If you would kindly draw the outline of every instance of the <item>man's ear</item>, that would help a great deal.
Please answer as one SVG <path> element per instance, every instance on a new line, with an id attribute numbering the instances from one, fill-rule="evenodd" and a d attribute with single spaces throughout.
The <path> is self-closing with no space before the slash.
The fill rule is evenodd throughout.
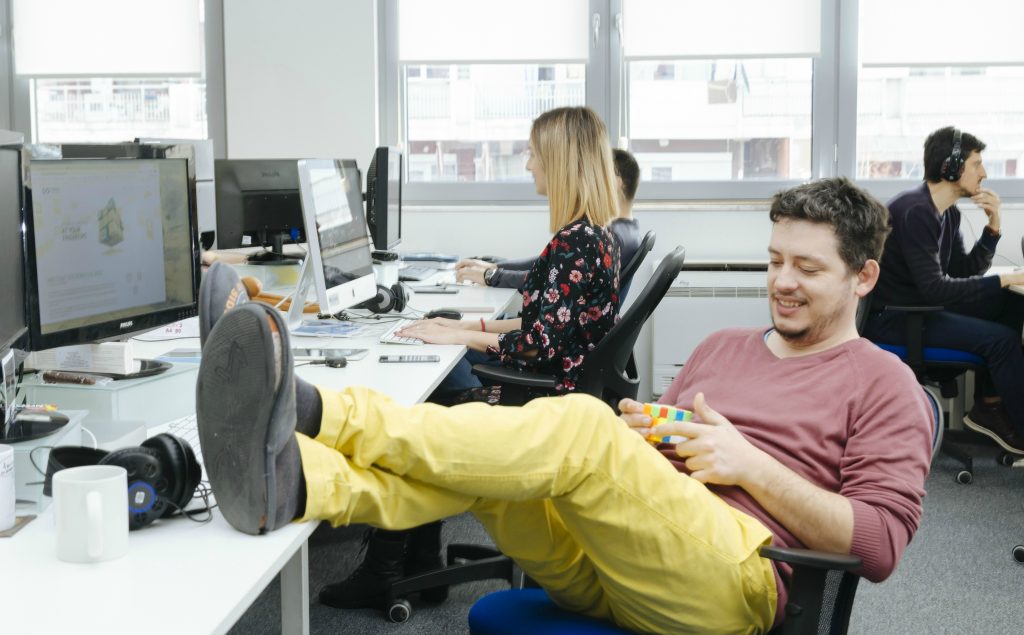
<path id="1" fill-rule="evenodd" d="M 869 259 L 864 264 L 862 268 L 857 274 L 857 283 L 855 288 L 855 292 L 858 297 L 863 298 L 872 291 L 878 280 L 880 273 L 880 265 L 878 261 L 873 259 Z"/>

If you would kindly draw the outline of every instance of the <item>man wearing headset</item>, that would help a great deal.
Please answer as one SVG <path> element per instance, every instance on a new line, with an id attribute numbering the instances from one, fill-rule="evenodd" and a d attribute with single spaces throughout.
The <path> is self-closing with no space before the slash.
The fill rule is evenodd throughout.
<path id="1" fill-rule="evenodd" d="M 944 310 L 926 314 L 924 346 L 949 348 L 973 353 L 983 358 L 989 371 L 976 402 L 964 422 L 971 429 L 988 435 L 1007 451 L 1024 455 L 1024 355 L 1021 348 L 1024 297 L 1002 290 L 1012 284 L 1024 284 L 1024 271 L 987 276 L 1001 234 L 1000 197 L 980 184 L 987 175 L 980 156 L 986 145 L 974 135 L 947 126 L 929 134 L 924 145 L 925 183 L 901 193 L 887 203 L 893 228 L 884 246 L 880 279 L 872 297 L 866 336 L 873 340 L 900 345 L 905 340 L 904 312 L 885 309 L 890 306 L 943 306 Z M 961 233 L 961 213 L 955 202 L 966 197 L 983 210 L 988 221 L 970 251 L 966 250 Z"/>

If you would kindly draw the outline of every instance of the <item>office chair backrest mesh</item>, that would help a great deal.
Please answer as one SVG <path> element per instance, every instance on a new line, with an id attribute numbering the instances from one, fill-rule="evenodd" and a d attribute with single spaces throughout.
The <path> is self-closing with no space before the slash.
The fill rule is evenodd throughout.
<path id="1" fill-rule="evenodd" d="M 616 324 L 587 356 L 580 379 L 577 383 L 577 391 L 597 396 L 614 407 L 622 397 L 636 398 L 638 392 L 639 380 L 632 357 L 633 348 L 643 326 L 667 292 L 680 271 L 685 258 L 685 249 L 678 245 L 670 254 L 666 255 L 646 286 Z"/>

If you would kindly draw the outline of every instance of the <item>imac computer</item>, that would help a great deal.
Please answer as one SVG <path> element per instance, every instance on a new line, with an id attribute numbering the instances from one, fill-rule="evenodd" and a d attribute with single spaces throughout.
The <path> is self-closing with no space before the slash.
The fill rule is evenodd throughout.
<path id="1" fill-rule="evenodd" d="M 363 211 L 359 172 L 355 160 L 299 160 L 298 172 L 303 214 L 308 240 L 308 254 L 303 264 L 299 282 L 289 319 L 290 326 L 297 326 L 301 318 L 301 311 L 310 285 L 314 287 L 321 314 L 333 314 L 376 296 L 376 287 L 369 240 Z"/>
<path id="2" fill-rule="evenodd" d="M 24 198 L 27 316 L 32 351 L 120 338 L 197 315 L 200 270 L 194 178 L 190 175 L 191 146 L 142 145 L 130 156 L 109 159 L 100 149 L 91 155 L 101 158 L 67 158 L 61 146 L 29 146 L 21 153 Z M 80 157 L 88 152 L 66 154 Z"/>
<path id="3" fill-rule="evenodd" d="M 214 161 L 216 212 L 216 232 L 218 249 L 226 249 L 261 246 L 270 249 L 250 256 L 249 262 L 278 263 L 295 262 L 283 255 L 283 244 L 288 243 L 301 243 L 306 241 L 300 197 L 296 160 L 219 160 Z"/>
<path id="4" fill-rule="evenodd" d="M 403 158 L 400 150 L 393 147 L 380 147 L 376 150 L 367 170 L 366 185 L 366 212 L 367 220 L 375 250 L 390 250 L 397 246 L 401 239 L 401 197 L 403 166 Z"/>

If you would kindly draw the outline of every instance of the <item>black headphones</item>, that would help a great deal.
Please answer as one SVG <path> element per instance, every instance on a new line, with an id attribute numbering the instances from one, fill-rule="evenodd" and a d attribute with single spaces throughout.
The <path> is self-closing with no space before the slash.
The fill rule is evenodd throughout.
<path id="1" fill-rule="evenodd" d="M 408 296 L 404 286 L 399 282 L 397 282 L 389 288 L 381 285 L 377 285 L 377 294 L 372 298 L 357 305 L 352 308 L 363 309 L 367 309 L 376 314 L 381 313 L 387 313 L 393 311 L 401 312 L 405 309 L 408 301 Z"/>
<path id="2" fill-rule="evenodd" d="M 953 128 L 953 144 L 950 154 L 944 161 L 940 170 L 940 177 L 948 181 L 955 182 L 960 178 L 964 165 L 964 159 L 962 155 L 962 132 L 957 128 Z"/>
<path id="3" fill-rule="evenodd" d="M 148 439 L 140 446 L 119 449 L 112 452 L 81 446 L 54 446 L 49 455 L 43 490 L 44 496 L 52 496 L 52 475 L 61 469 L 90 465 L 111 465 L 123 467 L 127 470 L 128 492 L 129 529 L 139 529 L 162 517 L 167 517 L 184 508 L 190 501 L 201 479 L 201 468 L 190 445 L 179 437 L 164 433 Z"/>

